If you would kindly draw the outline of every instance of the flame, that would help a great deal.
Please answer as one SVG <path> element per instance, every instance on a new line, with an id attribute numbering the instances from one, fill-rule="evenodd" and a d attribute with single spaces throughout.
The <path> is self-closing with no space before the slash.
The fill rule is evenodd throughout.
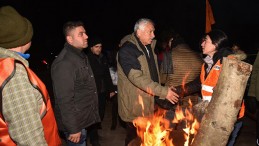
<path id="1" fill-rule="evenodd" d="M 182 111 L 180 106 L 177 106 L 176 110 L 175 111 L 175 116 L 172 122 L 173 123 L 179 123 L 179 121 L 183 120 L 185 117 L 183 111 Z"/>
<path id="2" fill-rule="evenodd" d="M 189 102 L 189 107 L 185 109 L 185 116 L 183 120 L 185 120 L 186 126 L 187 127 L 182 130 L 185 132 L 184 138 L 185 136 L 186 142 L 185 140 L 184 146 L 188 146 L 192 143 L 194 139 L 193 137 L 196 135 L 199 128 L 199 122 L 195 118 L 192 113 L 192 103 L 190 99 L 189 98 L 188 104 Z"/>
<path id="3" fill-rule="evenodd" d="M 143 99 L 139 94 L 138 99 L 138 103 L 141 105 L 142 109 L 142 116 L 145 116 L 144 111 L 144 106 Z"/>
<path id="4" fill-rule="evenodd" d="M 175 111 L 175 116 L 173 120 L 172 121 L 168 121 L 168 120 L 164 118 L 165 110 L 161 109 L 158 110 L 153 116 L 145 117 L 139 117 L 133 121 L 134 126 L 137 128 L 137 133 L 138 135 L 141 139 L 141 145 L 139 146 L 174 146 L 172 137 L 171 139 L 170 137 L 170 133 L 175 131 L 173 130 L 175 129 L 170 128 L 170 123 L 179 123 L 184 122 L 186 126 L 182 129 L 184 132 L 184 140 L 185 138 L 184 146 L 190 146 L 193 141 L 199 127 L 199 123 L 198 122 L 195 118 L 192 113 L 192 104 L 190 100 L 189 101 L 189 107 L 183 110 L 179 105 L 178 105 Z M 138 99 L 142 99 L 140 95 Z"/>
<path id="5" fill-rule="evenodd" d="M 174 146 L 172 137 L 170 137 L 170 133 L 174 133 L 173 132 L 178 129 L 172 129 L 169 124 L 177 124 L 184 123 L 185 127 L 182 127 L 183 135 L 185 141 L 184 142 L 184 146 L 188 146 L 191 145 L 197 132 L 199 128 L 199 123 L 195 118 L 192 113 L 192 103 L 190 98 L 188 102 L 189 106 L 187 108 L 183 109 L 180 104 L 178 104 L 175 110 L 175 114 L 174 119 L 170 121 L 164 118 L 165 114 L 166 111 L 162 109 L 158 109 L 158 110 L 154 115 L 148 116 L 144 116 L 144 112 L 143 112 L 142 113 L 142 117 L 139 117 L 134 120 L 133 121 L 134 126 L 136 127 L 138 136 L 141 138 L 141 145 L 139 146 Z M 139 94 L 138 98 L 138 102 L 141 106 L 143 111 L 144 111 L 144 108 L 143 99 Z M 185 89 L 186 90 L 184 86 L 188 76 L 190 72 L 188 72 L 183 79 L 182 86 L 185 93 Z M 150 88 L 147 88 L 147 92 L 151 95 L 153 95 L 154 94 Z"/>
<path id="6" fill-rule="evenodd" d="M 138 135 L 141 139 L 141 146 L 173 146 L 172 142 L 169 138 L 170 129 L 168 129 L 169 125 L 169 121 L 163 118 L 164 111 L 162 109 L 161 111 L 154 114 L 154 116 L 146 117 L 139 117 L 133 121 L 133 123 L 137 129 L 137 133 Z"/>
<path id="7" fill-rule="evenodd" d="M 186 88 L 185 87 L 186 81 L 190 73 L 190 71 L 188 71 L 185 75 L 182 81 L 182 87 L 184 92 L 183 93 L 187 92 L 186 91 Z M 181 97 L 183 97 L 182 95 Z"/>
<path id="8" fill-rule="evenodd" d="M 154 96 L 155 95 L 151 88 L 147 87 L 146 92 L 151 95 Z"/>

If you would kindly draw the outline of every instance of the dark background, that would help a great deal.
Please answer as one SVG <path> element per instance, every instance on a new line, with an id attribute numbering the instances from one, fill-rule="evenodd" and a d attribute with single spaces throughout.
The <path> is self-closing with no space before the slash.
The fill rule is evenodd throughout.
<path id="1" fill-rule="evenodd" d="M 132 32 L 135 23 L 139 18 L 146 17 L 152 19 L 156 25 L 156 38 L 164 30 L 168 28 L 172 28 L 181 34 L 190 46 L 195 50 L 199 51 L 199 42 L 205 30 L 205 0 L 158 0 L 154 1 L 148 0 L 129 1 L 117 0 L 65 0 L 67 1 L 59 0 L 0 0 L 0 5 L 10 5 L 16 8 L 22 15 L 26 17 L 32 22 L 34 29 L 34 34 L 30 51 L 33 57 L 30 59 L 46 59 L 50 54 L 55 55 L 63 48 L 64 41 L 64 37 L 62 33 L 62 27 L 65 22 L 71 20 L 80 20 L 84 22 L 87 33 L 90 37 L 93 35 L 99 35 L 103 40 L 104 49 L 109 50 L 117 46 L 120 40 L 123 36 Z M 259 9 L 259 0 L 210 0 L 216 22 L 213 28 L 221 29 L 226 32 L 232 41 L 237 44 L 248 53 L 256 52 L 259 47 Z"/>

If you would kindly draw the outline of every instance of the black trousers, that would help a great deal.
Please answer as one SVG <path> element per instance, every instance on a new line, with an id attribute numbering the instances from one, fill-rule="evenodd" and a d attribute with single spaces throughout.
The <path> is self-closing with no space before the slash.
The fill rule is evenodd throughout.
<path id="1" fill-rule="evenodd" d="M 112 125 L 115 126 L 117 125 L 118 115 L 118 103 L 117 94 L 113 96 L 111 100 L 112 104 Z"/>
<path id="2" fill-rule="evenodd" d="M 126 135 L 125 142 L 125 146 L 129 146 L 127 145 L 134 139 L 138 137 L 137 134 L 136 127 L 132 124 L 134 123 L 128 122 L 126 122 Z"/>
<path id="3" fill-rule="evenodd" d="M 87 128 L 87 132 L 89 136 L 90 140 L 90 143 L 93 145 L 97 143 L 99 143 L 99 138 L 98 129 L 99 123 L 95 123 L 97 124 L 94 124 Z"/>
<path id="4" fill-rule="evenodd" d="M 107 92 L 103 92 L 103 93 L 98 94 L 98 99 L 99 109 L 99 113 L 101 120 L 102 122 L 104 118 L 106 103 L 107 98 L 108 100 L 108 93 Z"/>

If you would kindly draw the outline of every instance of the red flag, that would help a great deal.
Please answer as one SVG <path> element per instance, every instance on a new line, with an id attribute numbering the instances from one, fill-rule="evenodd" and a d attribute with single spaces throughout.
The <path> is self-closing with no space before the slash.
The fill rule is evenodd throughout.
<path id="1" fill-rule="evenodd" d="M 206 25 L 205 32 L 207 33 L 211 31 L 211 24 L 212 26 L 215 22 L 213 14 L 211 7 L 211 6 L 208 0 L 206 0 Z"/>

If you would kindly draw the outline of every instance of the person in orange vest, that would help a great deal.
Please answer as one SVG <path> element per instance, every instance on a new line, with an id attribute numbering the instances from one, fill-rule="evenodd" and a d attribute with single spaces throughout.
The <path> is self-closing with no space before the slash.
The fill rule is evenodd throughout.
<path id="1" fill-rule="evenodd" d="M 210 101 L 212 97 L 213 89 L 216 85 L 221 71 L 223 57 L 234 56 L 232 51 L 230 47 L 228 46 L 230 46 L 227 35 L 222 31 L 220 30 L 213 30 L 208 33 L 205 36 L 202 41 L 201 45 L 203 54 L 207 56 L 204 59 L 205 63 L 202 67 L 201 76 L 200 74 L 201 86 L 201 92 L 203 100 L 207 100 Z M 237 122 L 235 124 L 234 129 L 232 132 L 228 142 L 227 146 L 233 146 L 238 133 L 242 126 L 242 121 L 240 120 L 244 115 L 244 103 L 242 103 L 242 105 L 238 118 Z"/>
<path id="2" fill-rule="evenodd" d="M 0 146 L 7 146 L 26 145 L 31 146 L 57 146 L 61 145 L 61 141 L 59 137 L 58 130 L 56 122 L 47 90 L 44 84 L 30 68 L 27 59 L 31 56 L 25 53 L 31 47 L 31 40 L 33 33 L 32 23 L 27 19 L 19 14 L 12 6 L 4 6 L 0 8 L 0 52 L 0 88 L 1 93 L 0 100 Z"/>
<path id="3" fill-rule="evenodd" d="M 196 79 L 190 82 L 185 85 L 184 96 L 186 96 L 190 94 L 198 91 L 201 90 L 202 98 L 202 100 L 205 100 L 210 101 L 212 97 L 213 89 L 216 85 L 220 75 L 221 71 L 223 57 L 231 57 L 236 58 L 241 60 L 244 59 L 244 54 L 234 54 L 230 46 L 230 44 L 227 36 L 223 31 L 219 30 L 212 30 L 203 37 L 201 42 L 201 46 L 204 57 L 205 56 L 203 60 L 205 62 L 202 66 L 201 71 L 200 78 L 196 78 Z M 234 130 L 232 132 L 228 142 L 227 146 L 233 146 L 238 133 L 242 126 L 242 118 L 244 115 L 245 110 L 244 103 L 243 101 L 238 117 L 236 118 L 238 119 L 234 126 Z M 176 88 L 177 92 L 181 92 L 178 94 L 182 94 L 183 90 L 181 86 L 178 86 L 174 88 Z"/>

